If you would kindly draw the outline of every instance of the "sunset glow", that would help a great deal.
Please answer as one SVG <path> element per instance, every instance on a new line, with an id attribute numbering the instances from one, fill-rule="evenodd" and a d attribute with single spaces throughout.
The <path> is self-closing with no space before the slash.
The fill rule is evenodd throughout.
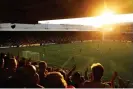
<path id="1" fill-rule="evenodd" d="M 39 21 L 38 23 L 45 24 L 63 24 L 78 25 L 87 25 L 97 27 L 102 27 L 103 25 L 110 24 L 122 23 L 133 22 L 133 13 L 129 14 L 114 14 L 114 13 L 110 11 L 107 11 L 105 12 L 99 16 L 95 17 L 90 17 L 80 18 L 66 19 L 52 20 L 43 21 Z"/>

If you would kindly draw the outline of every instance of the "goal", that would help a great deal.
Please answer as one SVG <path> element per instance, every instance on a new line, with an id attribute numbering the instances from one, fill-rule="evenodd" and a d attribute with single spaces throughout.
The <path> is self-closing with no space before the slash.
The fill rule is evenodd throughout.
<path id="1" fill-rule="evenodd" d="M 36 61 L 40 60 L 40 53 L 38 52 L 26 51 L 22 51 L 22 57 L 29 59 L 29 58 L 34 61 Z"/>

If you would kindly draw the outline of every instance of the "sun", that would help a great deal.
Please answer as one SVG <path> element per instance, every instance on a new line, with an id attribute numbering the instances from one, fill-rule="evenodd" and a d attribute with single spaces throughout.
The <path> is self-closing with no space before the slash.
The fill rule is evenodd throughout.
<path id="1" fill-rule="evenodd" d="M 93 25 L 94 27 L 99 28 L 103 27 L 104 25 L 111 24 L 114 22 L 114 19 L 113 19 L 115 15 L 115 14 L 112 10 L 108 9 L 105 9 L 102 14 L 96 17 L 95 18 L 95 23 Z"/>
<path id="2" fill-rule="evenodd" d="M 104 12 L 99 16 L 105 16 L 106 17 L 113 16 L 115 14 L 112 10 L 108 9 L 104 10 Z"/>

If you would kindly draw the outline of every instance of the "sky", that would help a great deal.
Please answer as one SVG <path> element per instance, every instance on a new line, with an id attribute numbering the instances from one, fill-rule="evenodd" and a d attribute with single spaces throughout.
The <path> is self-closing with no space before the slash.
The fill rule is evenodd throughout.
<path id="1" fill-rule="evenodd" d="M 133 0 L 103 0 L 103 4 L 100 5 L 104 6 L 100 8 L 99 6 L 99 9 L 96 5 L 97 8 L 98 9 L 93 12 L 97 12 L 99 15 L 96 17 L 89 17 L 81 18 L 67 19 L 51 20 L 44 21 L 40 21 L 37 23 L 46 24 L 69 24 L 84 25 L 90 25 L 96 27 L 102 27 L 103 25 L 110 24 L 120 23 L 133 22 L 133 13 L 127 14 L 116 14 L 120 12 L 119 11 L 127 9 L 128 11 L 128 9 L 132 9 L 133 11 L 132 7 L 133 9 Z"/>

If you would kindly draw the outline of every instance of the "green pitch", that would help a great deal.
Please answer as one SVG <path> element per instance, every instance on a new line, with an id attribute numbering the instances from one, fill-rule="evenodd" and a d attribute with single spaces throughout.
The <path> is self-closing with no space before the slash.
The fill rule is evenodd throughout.
<path id="1" fill-rule="evenodd" d="M 84 42 L 82 43 L 77 43 L 61 44 L 51 45 L 35 47 L 11 48 L 5 49 L 1 49 L 1 51 L 14 53 L 12 54 L 17 55 L 18 55 L 18 51 L 21 57 L 22 55 L 21 51 L 28 51 L 39 52 L 40 54 L 40 60 L 44 60 L 45 61 L 50 65 L 62 67 L 68 68 L 72 68 L 72 67 L 75 63 L 77 66 L 77 70 L 81 71 L 83 72 L 88 66 L 90 69 L 91 64 L 94 63 L 100 62 L 105 68 L 105 73 L 106 77 L 103 79 L 108 79 L 114 71 L 117 71 L 119 75 L 121 75 L 124 79 L 128 79 L 133 81 L 132 74 L 133 76 L 133 43 L 114 42 L 103 42 L 105 43 L 99 42 Z"/>

